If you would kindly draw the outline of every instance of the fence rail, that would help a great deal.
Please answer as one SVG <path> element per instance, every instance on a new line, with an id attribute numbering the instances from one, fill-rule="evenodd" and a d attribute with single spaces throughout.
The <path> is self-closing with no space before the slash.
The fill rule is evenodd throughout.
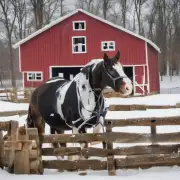
<path id="1" fill-rule="evenodd" d="M 91 147 L 88 146 L 84 148 L 78 147 L 58 147 L 60 148 L 44 147 L 39 150 L 39 143 L 40 141 L 37 129 L 33 128 L 18 127 L 17 123 L 11 123 L 4 122 L 0 124 L 0 130 L 8 130 L 9 132 L 4 139 L 1 135 L 0 143 L 4 145 L 0 147 L 0 166 L 7 166 L 12 168 L 13 164 L 13 172 L 16 174 L 43 174 L 44 169 L 57 169 L 62 171 L 66 170 L 68 171 L 89 170 L 87 169 L 96 170 L 108 170 L 108 175 L 116 175 L 116 170 L 124 168 L 148 168 L 154 166 L 165 166 L 180 165 L 180 156 L 179 152 L 180 144 L 180 132 L 162 133 L 156 133 L 156 126 L 169 125 L 180 125 L 180 116 L 174 116 L 176 117 L 148 118 L 126 119 L 127 120 L 119 119 L 114 120 L 110 119 L 105 120 L 106 133 L 88 134 L 61 134 L 45 135 L 41 136 L 42 143 L 52 143 L 56 142 L 63 143 L 91 143 L 96 142 L 104 144 L 103 148 Z M 113 132 L 113 127 L 132 126 L 143 126 L 148 126 L 152 129 L 150 133 L 140 133 L 118 132 Z M 43 156 L 67 156 L 69 160 L 43 160 Z M 70 160 L 72 156 L 82 155 L 86 160 Z M 112 145 L 115 143 L 119 143 L 116 148 Z M 136 144 L 140 142 L 140 146 Z M 123 148 L 121 145 L 123 142 Z M 145 142 L 148 145 L 144 145 Z M 22 159 L 22 154 L 24 158 Z"/>

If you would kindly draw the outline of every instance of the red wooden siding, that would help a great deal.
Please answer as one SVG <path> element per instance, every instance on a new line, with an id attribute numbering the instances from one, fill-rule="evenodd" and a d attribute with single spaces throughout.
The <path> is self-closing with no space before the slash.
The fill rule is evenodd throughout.
<path id="1" fill-rule="evenodd" d="M 159 65 L 158 52 L 155 50 L 149 45 L 147 46 L 148 54 L 148 58 L 149 72 L 150 88 L 150 92 L 158 92 L 160 91 L 159 72 Z"/>
<path id="2" fill-rule="evenodd" d="M 135 79 L 137 83 L 136 86 L 136 93 L 146 93 L 144 92 L 142 91 L 147 91 L 147 88 L 145 84 L 147 84 L 147 70 L 146 66 L 135 66 Z M 140 87 L 137 86 L 139 85 Z"/>
<path id="3" fill-rule="evenodd" d="M 143 84 L 143 75 L 144 71 L 143 66 L 136 66 L 135 69 L 135 78 L 137 83 L 139 84 Z"/>
<path id="4" fill-rule="evenodd" d="M 110 26 L 105 24 L 86 15 L 83 13 L 79 12 L 71 17 L 56 25 L 49 29 L 32 39 L 21 45 L 21 57 L 22 61 L 21 63 L 22 67 L 22 71 L 43 71 L 43 79 L 46 80 L 49 78 L 49 66 L 54 65 L 54 66 L 73 65 L 84 65 L 90 60 L 94 58 L 103 58 L 103 52 L 101 52 L 101 41 L 109 41 L 107 40 L 115 41 L 115 52 L 108 52 L 109 55 L 113 55 L 119 49 L 121 53 L 121 62 L 123 65 L 140 64 L 145 64 L 145 54 L 144 41 Z M 72 54 L 72 36 L 86 36 L 87 53 L 83 54 Z M 76 20 L 86 20 L 86 31 L 73 31 L 72 22 Z"/>

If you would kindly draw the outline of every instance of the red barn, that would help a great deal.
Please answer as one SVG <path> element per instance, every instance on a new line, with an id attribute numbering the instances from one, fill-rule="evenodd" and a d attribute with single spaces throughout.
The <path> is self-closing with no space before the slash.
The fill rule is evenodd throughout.
<path id="1" fill-rule="evenodd" d="M 119 26 L 85 11 L 80 9 L 78 9 L 64 16 L 49 24 L 14 45 L 13 48 L 19 48 L 19 67 L 20 71 L 23 75 L 23 79 L 24 87 L 34 87 L 39 85 L 48 79 L 55 76 L 62 76 L 65 78 L 71 79 L 76 74 L 80 71 L 80 68 L 92 59 L 98 59 L 103 57 L 104 51 L 109 55 L 114 55 L 119 49 L 121 53 L 120 61 L 127 75 L 132 78 L 134 85 L 134 93 L 155 92 L 160 92 L 159 75 L 159 65 L 158 58 L 160 51 L 158 47 L 154 43 L 147 39 Z"/>

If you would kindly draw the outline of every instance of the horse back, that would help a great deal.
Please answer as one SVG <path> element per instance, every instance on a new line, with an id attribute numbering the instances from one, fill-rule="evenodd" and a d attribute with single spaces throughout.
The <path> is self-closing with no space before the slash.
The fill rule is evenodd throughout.
<path id="1" fill-rule="evenodd" d="M 57 89 L 65 83 L 70 81 L 68 80 L 67 80 L 57 77 L 59 78 L 54 78 L 50 79 L 35 89 L 32 95 L 30 105 L 34 107 L 38 113 L 42 116 L 45 121 L 50 117 L 50 115 L 54 113 L 54 119 L 56 116 L 56 103 L 58 95 Z M 52 117 L 53 119 L 53 116 Z"/>

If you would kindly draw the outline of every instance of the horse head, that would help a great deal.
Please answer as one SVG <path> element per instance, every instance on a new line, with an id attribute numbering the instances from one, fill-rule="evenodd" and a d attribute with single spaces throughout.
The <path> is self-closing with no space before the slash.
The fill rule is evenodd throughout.
<path id="1" fill-rule="evenodd" d="M 85 74 L 87 79 L 89 79 L 92 89 L 96 90 L 98 89 L 102 90 L 106 87 L 108 86 L 110 87 L 117 92 L 119 92 L 122 96 L 126 96 L 132 93 L 133 85 L 132 87 L 132 82 L 127 76 L 124 71 L 122 66 L 119 60 L 120 58 L 120 52 L 118 51 L 115 55 L 114 57 L 109 57 L 105 52 L 103 59 L 99 59 L 90 61 L 90 62 L 81 69 L 81 72 Z"/>
<path id="2" fill-rule="evenodd" d="M 103 73 L 102 80 L 104 84 L 105 85 L 109 86 L 114 90 L 117 92 L 118 92 L 123 96 L 125 96 L 131 94 L 133 89 L 132 82 L 125 73 L 121 64 L 119 60 L 120 58 L 120 52 L 118 51 L 114 57 L 109 57 L 106 53 L 104 54 L 103 63 Z"/>

